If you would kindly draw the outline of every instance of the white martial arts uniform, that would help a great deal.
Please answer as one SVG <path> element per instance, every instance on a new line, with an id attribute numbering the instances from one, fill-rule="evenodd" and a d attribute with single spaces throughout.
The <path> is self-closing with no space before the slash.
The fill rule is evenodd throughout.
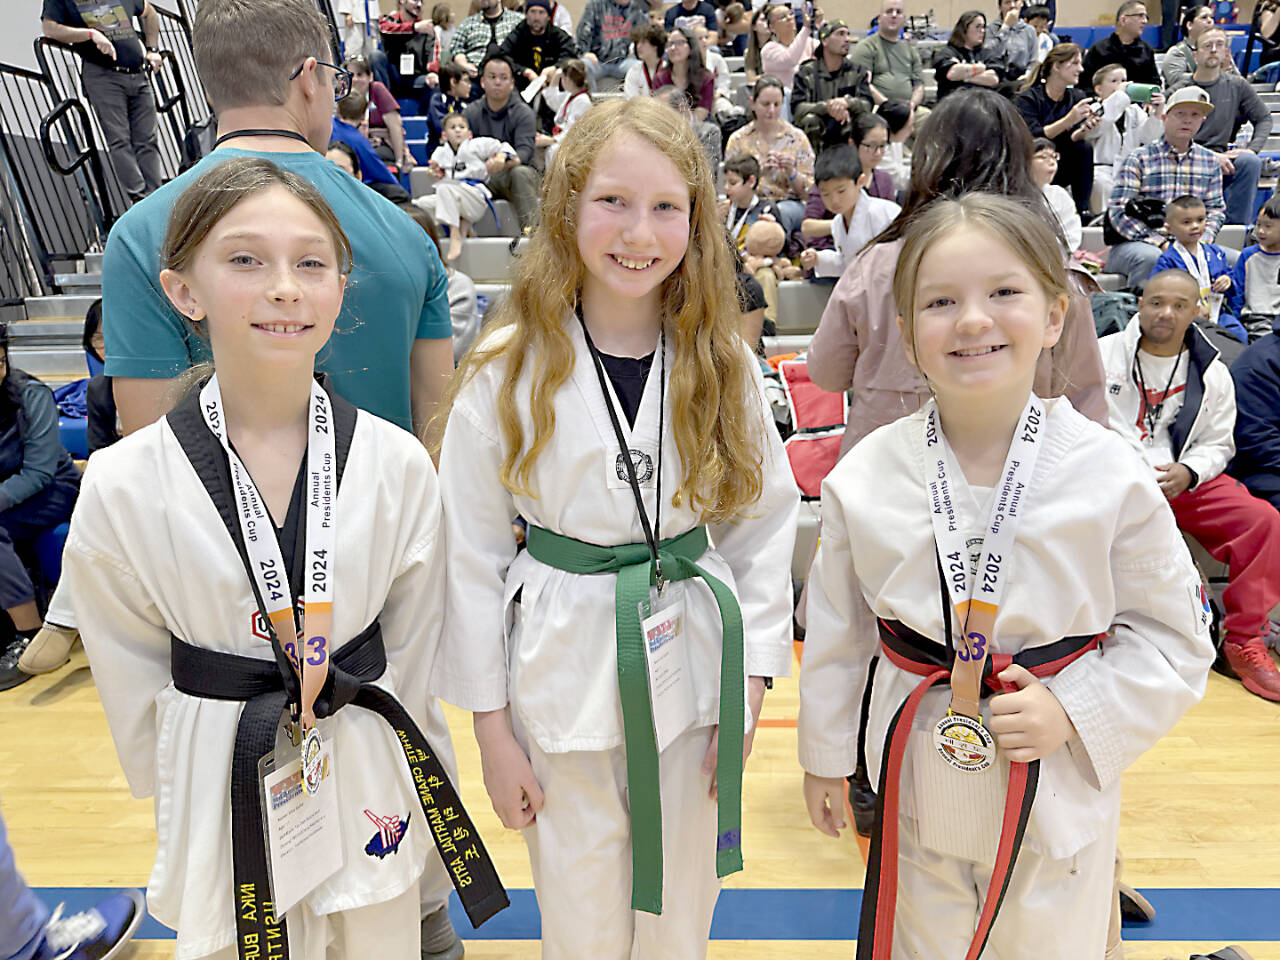
<path id="1" fill-rule="evenodd" d="M 157 920 L 177 930 L 177 960 L 214 955 L 234 945 L 230 776 L 241 701 L 194 698 L 174 689 L 170 668 L 170 634 L 199 647 L 270 661 L 273 653 L 255 621 L 258 609 L 236 545 L 166 418 L 95 454 L 86 470 L 64 555 L 63 573 L 125 776 L 135 797 L 154 795 L 159 846 L 148 887 L 148 907 Z M 444 715 L 427 690 L 443 618 L 444 562 L 437 478 L 425 450 L 412 434 L 360 410 L 336 503 L 338 540 L 332 627 L 335 649 L 379 620 L 389 665 L 376 684 L 395 695 L 418 724 L 456 782 L 456 768 Z M 322 959 L 327 935 L 342 936 L 342 917 L 319 929 L 311 916 L 360 911 L 346 922 L 376 929 L 381 905 L 387 922 L 406 913 L 405 898 L 416 904 L 421 876 L 424 910 L 443 905 L 452 886 L 437 854 L 395 732 L 374 712 L 350 706 L 317 723 L 321 736 L 333 747 L 346 864 L 287 915 L 298 960 Z M 364 813 L 407 818 L 409 824 L 397 852 L 378 858 L 364 851 L 379 829 Z M 417 960 L 417 925 L 347 955 Z"/>
<path id="2" fill-rule="evenodd" d="M 542 96 L 548 106 L 555 114 L 553 133 L 553 142 L 547 148 L 545 163 L 548 170 L 556 151 L 574 122 L 594 105 L 590 94 L 586 89 L 572 95 L 560 87 L 544 89 Z"/>
<path id="3" fill-rule="evenodd" d="M 460 144 L 456 151 L 447 143 L 442 142 L 432 153 L 430 160 L 444 171 L 446 178 L 436 181 L 434 193 L 416 199 L 415 203 L 431 214 L 434 219 L 456 229 L 462 220 L 474 223 L 483 218 L 492 195 L 484 181 L 488 179 L 486 161 L 494 155 L 506 154 L 514 157 L 517 151 L 508 144 L 491 137 L 472 137 Z"/>
<path id="4" fill-rule="evenodd" d="M 645 540 L 601 388 L 578 321 L 570 314 L 566 322 L 575 353 L 573 371 L 554 397 L 555 431 L 531 471 L 532 496 L 512 495 L 499 481 L 503 447 L 496 408 L 503 367 L 497 361 L 481 368 L 459 395 L 446 428 L 440 462 L 450 569 L 446 638 L 433 675 L 433 688 L 442 698 L 472 712 L 510 708 L 516 738 L 526 750 L 547 800 L 526 834 L 541 913 L 544 959 L 704 958 L 718 885 L 715 866 L 716 808 L 700 765 L 718 710 L 722 623 L 711 592 L 700 579 L 683 581 L 698 720 L 660 756 L 665 876 L 661 917 L 631 911 L 632 868 L 615 627 L 615 575 L 578 575 L 547 566 L 516 547 L 510 524 L 516 515 L 564 536 L 611 547 Z M 743 520 L 709 527 L 713 547 L 696 563 L 734 590 L 743 614 L 746 675 L 781 676 L 790 673 L 791 593 L 789 574 L 799 499 L 780 440 L 763 417 L 757 421 L 764 438 L 764 491 Z M 655 357 L 633 428 L 614 400 L 652 522 L 655 510 L 660 359 Z M 663 499 L 660 539 L 675 537 L 699 523 L 687 502 L 676 508 L 669 502 L 682 474 L 668 408 L 661 457 Z M 526 444 L 533 434 L 527 399 L 532 378 L 527 368 L 516 389 Z M 666 365 L 669 377 L 676 360 L 668 342 Z"/>
<path id="5" fill-rule="evenodd" d="M 1077 413 L 1065 399 L 1050 400 L 1043 440 L 1022 512 L 991 647 L 996 653 L 1013 653 L 1069 637 L 1110 633 L 1099 646 L 1044 681 L 1072 719 L 1078 736 L 1041 761 L 1039 785 L 1022 850 L 984 956 L 1012 960 L 1029 956 L 1051 960 L 1095 960 L 1104 956 L 1123 771 L 1202 696 L 1212 655 L 1201 582 L 1150 469 L 1120 438 Z M 845 456 L 822 485 L 823 538 L 808 581 L 807 632 L 800 682 L 799 753 L 803 768 L 818 777 L 846 777 L 856 765 L 860 708 L 869 662 L 879 649 L 874 617 L 896 620 L 936 641 L 943 637 L 942 606 L 920 435 L 930 406 L 873 432 Z M 925 694 L 909 737 L 902 772 L 898 908 L 893 957 L 941 960 L 966 954 L 994 859 L 1009 765 L 1001 752 L 988 775 L 953 774 L 950 798 L 965 817 L 948 816 L 946 802 L 914 802 L 941 761 L 932 745 L 932 726 L 945 714 L 951 693 L 944 683 Z M 882 657 L 875 676 L 866 739 L 868 774 L 878 784 L 885 733 L 895 712 L 921 680 Z M 956 510 L 975 564 L 989 514 L 991 491 L 969 486 L 956 475 Z M 996 797 L 981 793 L 982 782 L 995 783 Z"/>
<path id="6" fill-rule="evenodd" d="M 1092 144 L 1094 153 L 1094 181 L 1090 209 L 1096 213 L 1105 212 L 1115 181 L 1115 174 L 1123 160 L 1136 149 L 1161 137 L 1164 131 L 1162 119 L 1149 113 L 1144 106 L 1132 102 L 1123 88 L 1114 92 L 1102 102 L 1103 110 L 1100 123 L 1092 130 L 1086 133 L 1084 139 Z"/>
<path id="7" fill-rule="evenodd" d="M 862 190 L 847 225 L 843 215 L 837 215 L 832 221 L 832 238 L 834 249 L 817 250 L 818 259 L 813 273 L 819 277 L 840 277 L 846 267 L 866 245 L 884 230 L 902 210 L 897 203 L 871 196 Z"/>

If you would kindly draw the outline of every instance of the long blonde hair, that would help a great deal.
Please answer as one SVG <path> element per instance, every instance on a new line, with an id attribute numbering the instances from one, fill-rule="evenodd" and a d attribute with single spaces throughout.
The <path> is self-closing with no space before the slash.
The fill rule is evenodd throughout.
<path id="1" fill-rule="evenodd" d="M 716 198 L 709 161 L 688 122 L 673 110 L 648 98 L 609 101 L 592 107 L 570 128 L 545 177 L 540 222 L 515 266 L 512 287 L 496 309 L 494 321 L 461 362 L 441 402 L 434 427 L 444 424 L 460 389 L 486 364 L 502 360 L 504 369 L 496 408 L 505 448 L 500 480 L 512 493 L 537 497 L 530 484 L 533 467 L 555 431 L 554 396 L 571 374 L 576 354 L 566 324 L 578 303 L 585 275 L 576 235 L 578 204 L 593 164 L 613 138 L 627 133 L 641 138 L 668 156 L 688 183 L 691 202 L 689 245 L 685 257 L 660 288 L 663 326 L 675 354 L 669 378 L 671 426 L 685 473 L 670 502 L 679 507 L 685 501 L 706 522 L 731 520 L 761 496 L 764 416 L 739 328 L 735 275 L 723 226 L 716 213 Z M 533 438 L 525 438 L 519 412 L 527 402 L 533 422 Z M 527 367 L 533 372 L 529 396 L 517 395 L 517 383 Z M 433 429 L 437 449 L 443 429 Z"/>

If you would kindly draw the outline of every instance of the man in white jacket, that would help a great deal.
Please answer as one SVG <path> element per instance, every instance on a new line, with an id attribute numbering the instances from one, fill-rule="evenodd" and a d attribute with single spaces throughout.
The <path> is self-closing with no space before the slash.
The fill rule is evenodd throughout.
<path id="1" fill-rule="evenodd" d="M 1280 514 L 1222 471 L 1234 453 L 1235 398 L 1232 377 L 1217 351 L 1193 323 L 1198 308 L 1199 282 L 1184 270 L 1166 270 L 1149 279 L 1135 319 L 1122 331 L 1100 340 L 1112 429 L 1130 441 L 1152 466 L 1181 530 L 1198 541 L 1213 557 L 1229 565 L 1229 583 L 1224 593 L 1223 654 L 1250 693 L 1280 702 L 1280 672 L 1270 657 L 1263 638 L 1268 628 L 1268 613 L 1280 598 Z"/>

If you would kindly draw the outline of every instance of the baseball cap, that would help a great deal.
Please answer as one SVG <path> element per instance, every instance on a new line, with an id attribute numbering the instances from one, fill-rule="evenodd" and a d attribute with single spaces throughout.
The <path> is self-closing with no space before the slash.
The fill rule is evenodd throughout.
<path id="1" fill-rule="evenodd" d="M 1188 105 L 1199 108 L 1206 116 L 1215 109 L 1208 94 L 1202 87 L 1191 85 L 1178 89 L 1165 103 L 1165 113 L 1180 105 Z"/>

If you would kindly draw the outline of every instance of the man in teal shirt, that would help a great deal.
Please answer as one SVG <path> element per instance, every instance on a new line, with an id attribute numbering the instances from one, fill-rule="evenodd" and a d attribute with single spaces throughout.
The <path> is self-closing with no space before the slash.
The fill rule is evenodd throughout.
<path id="1" fill-rule="evenodd" d="M 435 247 L 419 226 L 405 213 L 326 159 L 323 154 L 329 140 L 334 100 L 350 90 L 350 76 L 332 63 L 325 23 L 310 5 L 299 0 L 230 3 L 204 0 L 195 17 L 193 43 L 198 72 L 218 118 L 219 146 L 196 166 L 132 207 L 111 229 L 102 266 L 106 374 L 111 377 L 123 431 L 129 432 L 164 416 L 174 401 L 174 381 L 194 363 L 209 359 L 208 345 L 194 335 L 166 298 L 159 284 L 159 254 L 170 213 L 178 196 L 209 167 L 235 156 L 263 156 L 312 182 L 329 202 L 352 243 L 354 265 L 334 334 L 318 358 L 318 368 L 330 374 L 337 392 L 355 405 L 410 429 L 423 430 L 453 369 L 447 277 Z"/>

